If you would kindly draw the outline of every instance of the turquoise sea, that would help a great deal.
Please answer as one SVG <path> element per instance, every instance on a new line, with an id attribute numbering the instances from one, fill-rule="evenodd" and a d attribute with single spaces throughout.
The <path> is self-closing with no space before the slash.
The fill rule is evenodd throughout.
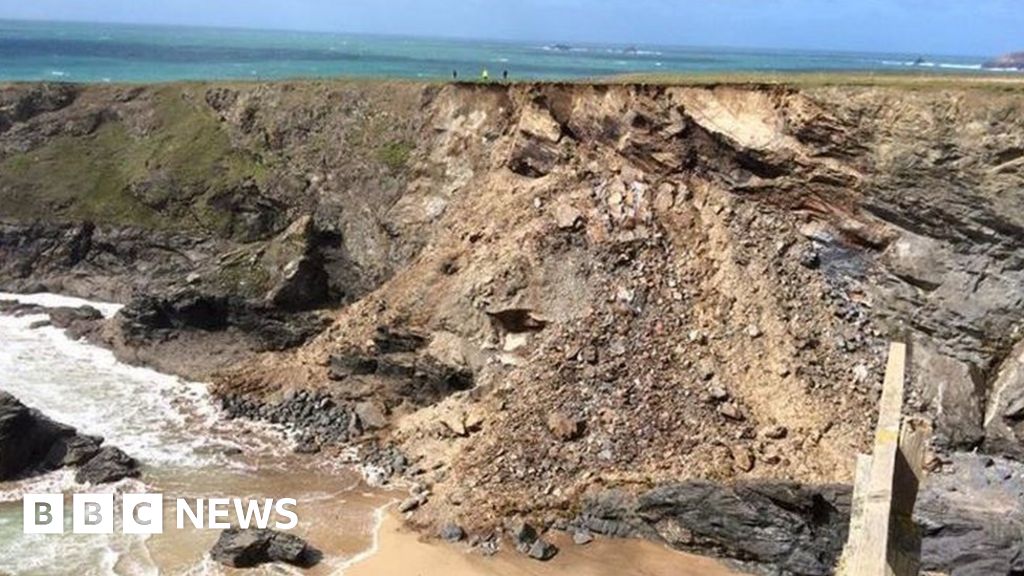
<path id="1" fill-rule="evenodd" d="M 507 70 L 511 79 L 569 79 L 637 72 L 842 71 L 948 70 L 988 73 L 980 69 L 983 58 L 913 54 L 890 54 L 610 45 L 439 39 L 323 33 L 106 24 L 0 20 L 0 81 L 33 80 L 88 82 L 151 82 L 190 79 L 273 79 L 303 77 L 365 76 L 446 79 L 458 70 L 461 79 L 477 78 L 485 68 L 494 80 Z"/>

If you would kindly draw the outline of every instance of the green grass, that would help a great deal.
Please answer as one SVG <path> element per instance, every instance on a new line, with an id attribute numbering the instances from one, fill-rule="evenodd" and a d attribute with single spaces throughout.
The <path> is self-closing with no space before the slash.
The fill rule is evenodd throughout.
<path id="1" fill-rule="evenodd" d="M 0 199 L 5 205 L 3 213 L 22 218 L 63 217 L 146 227 L 190 227 L 223 233 L 229 229 L 232 215 L 209 205 L 208 200 L 219 193 L 231 190 L 249 179 L 259 183 L 265 176 L 265 169 L 251 156 L 234 149 L 227 133 L 207 109 L 185 99 L 183 90 L 172 87 L 162 87 L 153 94 L 154 124 L 153 129 L 133 130 L 116 120 L 107 121 L 88 136 L 56 136 L 35 149 L 10 156 L 0 163 Z"/>
<path id="2" fill-rule="evenodd" d="M 411 154 L 414 149 L 414 145 L 405 141 L 393 141 L 385 144 L 378 149 L 377 154 L 377 159 L 395 173 L 405 168 Z"/>
<path id="3" fill-rule="evenodd" d="M 697 86 L 720 85 L 774 85 L 800 87 L 852 86 L 938 89 L 977 88 L 1012 91 L 1024 90 L 1024 74 L 1004 73 L 967 74 L 959 73 L 893 71 L 889 72 L 830 72 L 742 73 L 661 73 L 627 74 L 593 79 L 586 81 L 598 84 L 610 84 L 689 85 Z"/>

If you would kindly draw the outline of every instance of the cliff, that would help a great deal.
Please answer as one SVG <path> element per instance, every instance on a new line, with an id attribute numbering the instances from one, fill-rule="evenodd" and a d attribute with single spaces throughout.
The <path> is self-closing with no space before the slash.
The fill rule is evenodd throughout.
<path id="1" fill-rule="evenodd" d="M 982 67 L 993 69 L 999 68 L 1006 69 L 1011 69 L 1024 70 L 1024 52 L 1017 52 L 1004 55 L 990 61 L 984 63 Z"/>
<path id="2" fill-rule="evenodd" d="M 821 540 L 811 562 L 790 544 L 766 554 L 671 532 L 687 516 L 673 507 L 695 489 L 670 486 L 684 480 L 736 485 L 794 480 L 815 485 L 850 482 L 855 452 L 868 448 L 887 340 L 898 337 L 912 342 L 911 411 L 933 420 L 937 467 L 949 453 L 977 448 L 994 455 L 1024 458 L 1024 371 L 1020 369 L 1024 286 L 1024 101 L 1017 87 L 521 85 L 311 82 L 267 84 L 190 84 L 144 87 L 11 86 L 0 93 L 0 287 L 10 290 L 42 289 L 129 302 L 119 320 L 96 335 L 131 360 L 210 379 L 231 413 L 291 422 L 304 430 L 300 449 L 316 452 L 347 441 L 376 446 L 370 455 L 386 469 L 430 488 L 413 520 L 425 524 L 452 520 L 482 532 L 517 514 L 546 519 L 589 518 L 594 526 L 661 537 L 679 546 L 782 566 L 793 573 L 820 573 L 842 536 L 813 524 L 820 501 L 841 518 L 843 498 L 799 495 L 807 504 L 787 528 Z M 648 493 L 634 508 L 653 521 L 646 527 L 600 524 L 609 489 Z M 775 491 L 744 496 L 779 503 Z"/>

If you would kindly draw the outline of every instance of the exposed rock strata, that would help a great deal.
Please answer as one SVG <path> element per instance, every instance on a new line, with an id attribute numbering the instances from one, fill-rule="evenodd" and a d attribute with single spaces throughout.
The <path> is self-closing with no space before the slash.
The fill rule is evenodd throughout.
<path id="1" fill-rule="evenodd" d="M 342 441 L 373 440 L 374 458 L 430 489 L 430 499 L 417 499 L 412 521 L 485 534 L 510 516 L 565 517 L 596 489 L 616 488 L 650 506 L 623 525 L 686 547 L 684 533 L 657 532 L 684 521 L 701 535 L 692 547 L 794 572 L 821 570 L 834 553 L 843 506 L 807 486 L 769 495 L 743 487 L 784 477 L 817 486 L 850 481 L 854 453 L 868 448 L 887 340 L 909 339 L 913 363 L 908 412 L 932 417 L 939 454 L 974 449 L 1021 459 L 1022 233 L 1024 229 L 1024 103 L 1017 90 L 858 87 L 537 85 L 427 86 L 413 84 L 285 83 L 272 85 L 4 89 L 0 104 L 0 287 L 19 290 L 46 289 L 131 302 L 119 319 L 95 333 L 127 358 L 204 377 L 219 372 L 214 388 L 234 415 L 285 421 L 305 431 L 299 446 L 310 453 Z M 795 497 L 768 538 L 708 532 L 686 506 L 694 490 L 736 517 Z M 941 538 L 982 534 L 1000 567 L 1013 560 L 999 536 L 978 530 L 970 506 L 948 506 L 959 516 L 930 523 Z M 132 170 L 61 178 L 81 165 L 54 142 L 98 147 Z M 176 146 L 182 124 L 205 146 Z M 963 566 L 935 555 L 934 566 Z"/>

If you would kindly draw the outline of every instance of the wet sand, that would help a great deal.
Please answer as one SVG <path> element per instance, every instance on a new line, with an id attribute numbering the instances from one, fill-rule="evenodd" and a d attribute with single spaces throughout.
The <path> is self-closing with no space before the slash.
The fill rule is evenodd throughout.
<path id="1" fill-rule="evenodd" d="M 648 541 L 599 539 L 586 546 L 575 546 L 567 535 L 559 534 L 551 539 L 561 550 L 550 562 L 541 563 L 505 549 L 491 558 L 469 552 L 466 546 L 426 541 L 418 534 L 402 526 L 402 521 L 393 514 L 386 514 L 379 531 L 377 552 L 343 572 L 345 576 L 380 576 L 394 574 L 410 576 L 562 576 L 566 575 L 579 576 L 733 576 L 741 574 L 712 559 L 680 553 Z"/>

